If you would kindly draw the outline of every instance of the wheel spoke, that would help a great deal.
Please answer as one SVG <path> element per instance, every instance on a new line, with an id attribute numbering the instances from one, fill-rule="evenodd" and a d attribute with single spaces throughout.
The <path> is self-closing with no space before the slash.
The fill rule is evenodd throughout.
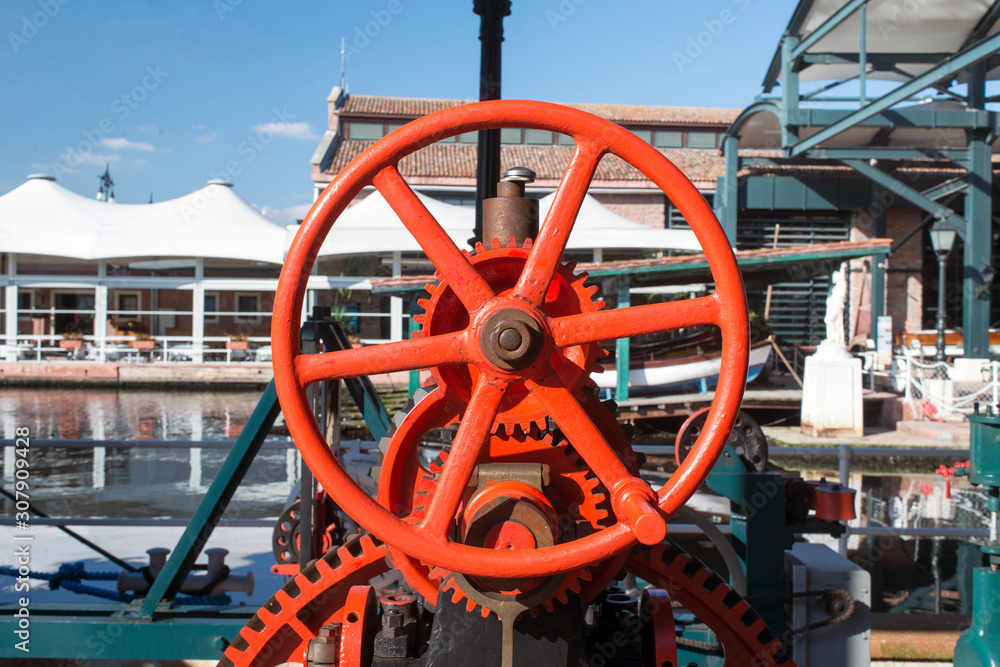
<path id="1" fill-rule="evenodd" d="M 431 367 L 465 362 L 465 337 L 460 333 L 456 333 L 387 343 L 373 346 L 315 354 L 300 354 L 294 358 L 295 372 L 303 386 L 319 381 L 341 379 L 366 375 L 423 369 Z"/>
<path id="2" fill-rule="evenodd" d="M 509 380 L 488 378 L 486 373 L 482 373 L 466 409 L 437 486 L 429 504 L 422 527 L 437 539 L 445 539 L 454 519 L 460 501 L 483 448 L 490 434 L 492 425 L 502 399 L 509 384 Z"/>
<path id="3" fill-rule="evenodd" d="M 387 166 L 373 178 L 374 185 L 419 244 L 434 265 L 438 269 L 470 313 L 475 311 L 494 295 L 493 291 L 404 180 L 395 166 Z"/>
<path id="4" fill-rule="evenodd" d="M 603 144 L 592 141 L 578 144 L 554 198 L 514 292 L 535 305 L 541 306 L 557 266 L 560 261 L 576 218 L 599 162 L 606 150 Z"/>
<path id="5" fill-rule="evenodd" d="M 622 482 L 632 478 L 626 467 L 614 452 L 600 431 L 580 404 L 564 387 L 551 384 L 560 382 L 553 374 L 545 384 L 540 384 L 530 380 L 525 383 L 529 390 L 546 408 L 563 434 L 608 490 L 613 490 Z"/>
<path id="6" fill-rule="evenodd" d="M 709 296 L 681 301 L 646 305 L 574 315 L 550 320 L 555 346 L 562 348 L 570 346 L 634 336 L 699 325 L 718 324 L 720 317 L 720 312 L 717 292 Z"/>

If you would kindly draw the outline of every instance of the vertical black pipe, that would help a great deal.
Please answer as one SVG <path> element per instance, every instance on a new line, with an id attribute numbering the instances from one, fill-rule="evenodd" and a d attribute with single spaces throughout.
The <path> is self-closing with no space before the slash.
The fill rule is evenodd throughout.
<path id="1" fill-rule="evenodd" d="M 480 86 L 480 101 L 497 100 L 501 98 L 501 47 L 503 40 L 503 18 L 510 15 L 511 0 L 474 0 L 474 13 L 481 17 L 480 29 L 481 53 Z M 473 243 L 482 239 L 482 203 L 484 199 L 496 196 L 496 185 L 500 178 L 500 129 L 479 131 L 478 136 L 476 201 L 476 218 Z"/>

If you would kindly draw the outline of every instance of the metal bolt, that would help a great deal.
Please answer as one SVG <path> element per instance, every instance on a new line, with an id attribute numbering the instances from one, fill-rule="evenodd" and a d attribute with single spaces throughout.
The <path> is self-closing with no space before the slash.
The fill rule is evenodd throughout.
<path id="1" fill-rule="evenodd" d="M 536 177 L 536 173 L 529 168 L 521 166 L 517 166 L 506 169 L 501 176 L 503 181 L 526 183 L 533 183 Z"/>
<path id="2" fill-rule="evenodd" d="M 513 328 L 507 328 L 500 333 L 498 340 L 501 348 L 508 352 L 512 352 L 518 349 L 521 345 L 523 340 L 520 332 Z"/>

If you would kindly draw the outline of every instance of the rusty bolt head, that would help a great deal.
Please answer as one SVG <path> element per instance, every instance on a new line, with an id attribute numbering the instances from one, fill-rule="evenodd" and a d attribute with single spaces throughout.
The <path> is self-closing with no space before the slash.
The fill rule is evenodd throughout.
<path id="1" fill-rule="evenodd" d="M 482 329 L 480 339 L 481 346 L 488 359 L 497 366 L 506 370 L 516 370 L 527 367 L 535 361 L 543 343 L 542 327 L 528 313 L 512 308 L 498 311 L 489 317 Z"/>

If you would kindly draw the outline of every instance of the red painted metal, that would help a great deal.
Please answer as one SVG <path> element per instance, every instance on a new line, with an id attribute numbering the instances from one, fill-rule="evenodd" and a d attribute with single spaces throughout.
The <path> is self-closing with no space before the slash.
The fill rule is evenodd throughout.
<path id="1" fill-rule="evenodd" d="M 373 639 L 379 630 L 378 617 L 378 602 L 374 589 L 369 585 L 354 585 L 348 592 L 342 612 L 342 625 L 340 645 L 340 667 L 366 667 L 371 664 L 373 653 Z"/>
<path id="2" fill-rule="evenodd" d="M 676 628 L 671 599 L 667 591 L 656 588 L 650 588 L 645 591 L 645 602 L 647 606 L 643 611 L 647 614 L 652 625 L 654 656 L 654 665 L 661 666 L 667 665 L 678 666 Z"/>
<path id="3" fill-rule="evenodd" d="M 288 426 L 307 464 L 338 504 L 375 535 L 422 561 L 468 574 L 499 578 L 542 576 L 568 571 L 622 553 L 637 539 L 649 542 L 662 535 L 663 516 L 673 514 L 700 486 L 720 452 L 739 410 L 746 375 L 749 344 L 746 304 L 741 278 L 730 245 L 706 202 L 686 177 L 662 154 L 620 126 L 578 110 L 540 102 L 500 101 L 465 105 L 420 118 L 372 145 L 339 174 L 309 211 L 287 257 L 277 291 L 272 330 L 275 380 Z M 716 324 L 722 331 L 724 350 L 716 398 L 703 431 L 690 455 L 656 496 L 624 466 L 572 391 L 561 381 L 550 361 L 553 350 L 657 331 L 695 322 Z M 301 306 L 316 254 L 333 223 L 365 185 L 376 186 L 420 243 L 469 314 L 465 329 L 390 344 L 314 355 L 302 355 L 298 345 Z M 513 290 L 497 294 L 467 256 L 451 242 L 402 179 L 395 166 L 404 156 L 441 139 L 467 132 L 500 127 L 526 127 L 570 134 L 577 145 L 548 215 Z M 657 185 L 680 210 L 703 246 L 716 286 L 715 294 L 686 305 L 669 303 L 552 318 L 543 308 L 573 223 L 601 156 L 610 153 L 626 160 Z M 478 373 L 449 457 L 423 521 L 416 525 L 402 521 L 373 500 L 341 467 L 316 427 L 304 390 L 310 382 L 376 373 L 429 368 L 450 364 L 474 367 Z M 507 389 L 521 382 L 550 415 L 611 494 L 617 523 L 578 540 L 540 549 L 500 552 L 455 543 L 447 537 L 466 484 L 486 443 Z M 545 338 L 538 359 L 520 371 L 508 372 L 492 364 L 480 346 L 484 324 L 500 310 L 516 310 L 537 323 Z M 660 511 L 650 513 L 653 501 Z"/>
<path id="4" fill-rule="evenodd" d="M 810 509 L 814 510 L 816 518 L 828 521 L 849 521 L 856 518 L 855 506 L 856 490 L 844 487 L 838 484 L 814 482 L 809 482 L 810 488 L 807 503 Z"/>

